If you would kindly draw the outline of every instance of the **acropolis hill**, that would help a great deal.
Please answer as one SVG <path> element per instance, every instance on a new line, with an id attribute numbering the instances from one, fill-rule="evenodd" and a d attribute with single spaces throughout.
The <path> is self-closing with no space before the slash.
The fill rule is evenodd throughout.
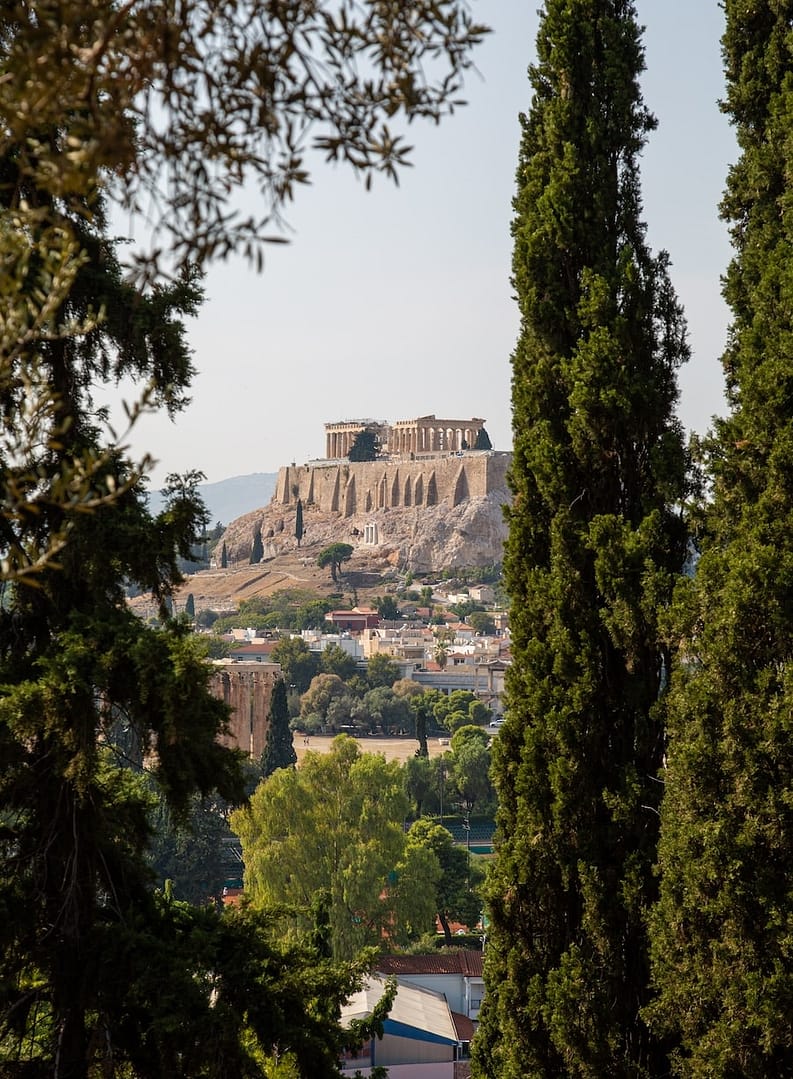
<path id="1" fill-rule="evenodd" d="M 230 562 L 248 562 L 255 530 L 261 528 L 265 562 L 296 548 L 295 519 L 298 498 L 302 503 L 305 534 L 301 546 L 307 559 L 331 542 L 347 542 L 354 546 L 353 564 L 358 558 L 422 572 L 436 572 L 445 568 L 481 566 L 500 562 L 506 532 L 502 507 L 510 498 L 505 479 L 511 453 L 467 448 L 482 442 L 483 419 L 449 420 L 429 415 L 390 424 L 369 420 L 354 420 L 325 424 L 326 457 L 299 466 L 294 464 L 279 468 L 276 490 L 270 505 L 233 521 L 224 537 Z M 374 461 L 351 462 L 348 456 L 359 432 L 374 431 L 382 450 Z"/>

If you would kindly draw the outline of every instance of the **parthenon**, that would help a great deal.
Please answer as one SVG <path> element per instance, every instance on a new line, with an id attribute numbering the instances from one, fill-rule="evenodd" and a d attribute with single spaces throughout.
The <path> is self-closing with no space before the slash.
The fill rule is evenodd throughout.
<path id="1" fill-rule="evenodd" d="M 365 430 L 372 430 L 378 438 L 384 454 L 391 457 L 413 457 L 457 452 L 473 448 L 485 422 L 482 418 L 460 419 L 439 419 L 433 414 L 406 420 L 399 420 L 392 424 L 373 420 L 351 420 L 325 424 L 326 444 L 326 460 L 338 460 L 348 456 L 358 434 Z"/>

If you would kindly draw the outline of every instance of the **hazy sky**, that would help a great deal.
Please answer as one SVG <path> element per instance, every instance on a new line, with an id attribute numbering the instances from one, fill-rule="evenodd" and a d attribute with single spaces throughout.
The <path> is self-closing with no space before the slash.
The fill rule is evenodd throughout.
<path id="1" fill-rule="evenodd" d="M 260 276 L 240 261 L 215 267 L 207 278 L 205 307 L 189 329 L 198 371 L 191 407 L 174 422 L 149 419 L 139 425 L 132 443 L 135 452 L 150 451 L 160 462 L 152 477 L 156 487 L 167 472 L 199 468 L 210 482 L 324 455 L 324 422 L 365 417 L 391 421 L 432 413 L 443 418 L 483 417 L 495 449 L 511 448 L 510 358 L 519 322 L 510 284 L 510 219 L 519 136 L 518 114 L 531 104 L 526 69 L 533 58 L 539 0 L 472 0 L 475 16 L 493 28 L 466 83 L 467 106 L 439 127 L 411 128 L 414 167 L 403 174 L 400 188 L 378 180 L 370 193 L 344 168 L 320 166 L 287 215 L 294 231 L 291 246 L 272 247 Z M 715 0 L 638 0 L 639 17 L 646 28 L 645 102 L 660 122 L 640 160 L 650 247 L 670 252 L 673 280 L 688 319 L 693 358 L 681 377 L 680 415 L 686 427 L 704 432 L 712 415 L 723 411 L 720 357 L 728 320 L 718 284 L 731 252 L 717 209 L 728 166 L 736 157 L 732 133 L 717 104 L 723 90 L 719 43 L 723 16 Z"/>

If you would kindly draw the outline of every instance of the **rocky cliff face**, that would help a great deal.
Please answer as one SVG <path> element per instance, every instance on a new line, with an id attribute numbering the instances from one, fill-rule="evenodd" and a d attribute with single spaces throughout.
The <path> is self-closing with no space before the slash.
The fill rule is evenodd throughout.
<path id="1" fill-rule="evenodd" d="M 333 542 L 349 543 L 355 549 L 350 569 L 358 563 L 373 568 L 390 566 L 421 573 L 439 573 L 446 569 L 482 566 L 501 562 L 507 532 L 502 507 L 510 501 L 510 495 L 505 482 L 483 496 L 468 498 L 454 506 L 448 498 L 430 506 L 384 507 L 347 517 L 322 511 L 315 505 L 303 505 L 304 534 L 300 548 L 307 560 L 314 561 L 319 550 Z M 239 518 L 230 524 L 224 536 L 229 563 L 249 561 L 255 530 L 261 528 L 265 562 L 287 553 L 294 557 L 297 550 L 294 504 L 286 506 L 274 500 L 267 506 Z"/>

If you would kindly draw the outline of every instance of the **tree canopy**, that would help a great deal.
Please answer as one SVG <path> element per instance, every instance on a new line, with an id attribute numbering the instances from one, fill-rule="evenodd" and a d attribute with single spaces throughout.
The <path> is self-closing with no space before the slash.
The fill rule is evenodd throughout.
<path id="1" fill-rule="evenodd" d="M 180 567 L 209 522 L 196 494 L 199 474 L 168 478 L 166 508 L 151 515 L 142 478 L 152 461 L 131 461 L 120 447 L 124 433 L 111 430 L 102 404 L 120 382 L 137 386 L 128 419 L 157 408 L 174 417 L 188 402 L 193 368 L 183 323 L 201 303 L 201 266 L 236 253 L 259 265 L 268 239 L 284 239 L 280 211 L 309 176 L 306 154 L 312 146 L 370 178 L 377 170 L 392 176 L 406 159 L 403 138 L 388 127 L 394 117 L 436 119 L 452 107 L 479 32 L 458 0 L 399 5 L 261 0 L 188 0 L 176 6 L 155 0 L 11 0 L 0 9 L 0 350 L 2 356 L 0 458 L 0 573 L 7 583 L 0 606 L 0 741 L 3 763 L 0 785 L 0 979 L 2 986 L 1 1067 L 72 1079 L 115 1070 L 126 1075 L 259 1075 L 263 1053 L 289 1047 L 304 1075 L 336 1074 L 339 1048 L 334 1008 L 356 979 L 283 956 L 254 919 L 226 920 L 154 898 L 144 856 L 150 833 L 150 792 L 125 762 L 129 753 L 152 768 L 172 814 L 186 813 L 196 791 L 239 801 L 245 794 L 237 755 L 219 743 L 228 712 L 207 689 L 208 668 L 184 626 L 169 617 Z M 128 611 L 125 583 L 154 595 L 162 626 L 153 630 Z M 120 207 L 137 228 L 137 244 L 121 247 L 109 229 L 111 210 Z M 259 207 L 240 214 L 233 198 L 251 178 L 259 183 Z"/>
<path id="2" fill-rule="evenodd" d="M 434 888 L 441 872 L 436 860 L 406 846 L 403 822 L 407 807 L 399 765 L 374 754 L 362 754 L 354 740 L 342 734 L 334 740 L 329 754 L 307 752 L 298 770 L 280 770 L 262 783 L 252 797 L 248 807 L 233 814 L 232 825 L 243 841 L 246 891 L 255 907 L 286 906 L 292 926 L 304 933 L 311 928 L 310 912 L 313 895 L 326 894 L 329 900 L 329 922 L 334 956 L 349 959 L 366 944 L 378 944 L 385 935 L 405 938 L 428 931 L 435 913 Z"/>
<path id="3" fill-rule="evenodd" d="M 660 620 L 685 556 L 685 533 L 679 510 L 685 494 L 685 454 L 673 410 L 677 398 L 676 369 L 688 356 L 685 325 L 670 282 L 666 255 L 651 256 L 644 239 L 637 157 L 654 122 L 642 102 L 639 80 L 644 64 L 640 32 L 632 0 L 547 0 L 541 13 L 536 62 L 530 69 L 532 105 L 522 120 L 514 220 L 513 280 L 522 322 L 512 361 L 514 451 L 504 573 L 511 602 L 512 665 L 507 673 L 506 720 L 493 746 L 493 771 L 499 800 L 495 865 L 486 885 L 491 918 L 486 965 L 488 991 L 475 1041 L 475 1075 L 511 1079 L 532 1075 L 662 1075 L 668 1067 L 663 1041 L 650 1034 L 640 1010 L 650 995 L 646 913 L 652 900 L 664 745 L 663 690 L 671 659 Z"/>
<path id="4" fill-rule="evenodd" d="M 793 294 L 790 257 L 793 229 L 789 204 L 793 94 L 786 51 L 790 41 L 790 5 L 727 3 L 723 52 L 727 81 L 725 110 L 734 124 L 741 155 L 730 169 L 721 211 L 729 226 L 734 252 L 723 286 L 733 318 L 723 359 L 729 412 L 703 446 L 710 498 L 696 508 L 697 573 L 680 591 L 676 613 L 682 647 L 673 673 L 659 862 L 661 895 L 652 920 L 654 982 L 660 996 L 649 1014 L 659 1033 L 677 1045 L 674 1068 L 679 1075 L 782 1075 L 793 1071 L 789 1017 L 793 1008 L 790 929 L 793 913 L 789 866 L 793 827 L 793 746 L 790 729 L 793 688 L 789 658 L 793 641 L 791 499 L 793 424 L 789 302 Z"/>
<path id="5" fill-rule="evenodd" d="M 330 567 L 332 580 L 337 581 L 338 574 L 343 563 L 351 559 L 354 551 L 352 545 L 345 543 L 338 542 L 330 545 L 323 549 L 319 554 L 317 558 L 317 565 L 321 568 Z"/>

